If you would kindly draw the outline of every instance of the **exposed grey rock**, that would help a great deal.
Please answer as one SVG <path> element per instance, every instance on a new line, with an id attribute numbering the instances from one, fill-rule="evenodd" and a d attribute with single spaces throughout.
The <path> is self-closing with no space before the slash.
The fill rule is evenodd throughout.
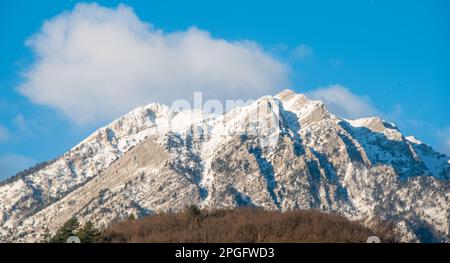
<path id="1" fill-rule="evenodd" d="M 90 220 L 103 227 L 126 218 L 131 214 L 141 216 L 167 211 L 179 211 L 192 203 L 205 208 L 227 208 L 239 206 L 254 206 L 280 210 L 312 208 L 343 215 L 353 220 L 360 220 L 371 228 L 379 220 L 393 222 L 399 237 L 404 241 L 449 241 L 450 159 L 411 137 L 405 138 L 395 126 L 376 117 L 356 120 L 345 120 L 330 114 L 322 102 L 309 100 L 303 95 L 287 90 L 273 97 L 266 96 L 249 105 L 235 109 L 221 116 L 210 116 L 200 112 L 174 111 L 163 105 L 153 104 L 135 110 L 97 131 L 61 157 L 39 169 L 15 178 L 0 186 L 0 241 L 37 241 L 45 228 L 54 231 L 74 215 L 82 222 Z"/>

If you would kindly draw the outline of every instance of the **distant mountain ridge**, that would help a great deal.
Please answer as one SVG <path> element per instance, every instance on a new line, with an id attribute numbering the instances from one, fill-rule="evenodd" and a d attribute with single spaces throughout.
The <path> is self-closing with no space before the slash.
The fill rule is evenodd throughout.
<path id="1" fill-rule="evenodd" d="M 138 108 L 98 130 L 62 156 L 37 169 L 0 185 L 0 241 L 37 241 L 45 230 L 54 231 L 74 215 L 82 222 L 90 220 L 103 227 L 134 214 L 139 216 L 166 211 L 178 211 L 191 204 L 204 208 L 221 208 L 243 206 L 253 206 L 282 211 L 311 208 L 342 215 L 352 220 L 360 220 L 370 227 L 378 220 L 392 221 L 402 241 L 450 242 L 450 159 L 411 137 L 404 137 L 395 126 L 376 117 L 353 120 L 345 120 L 330 113 L 322 102 L 309 100 L 306 96 L 286 90 L 274 96 L 265 96 L 246 106 L 238 107 L 223 115 L 215 116 L 197 111 L 177 111 L 160 104 L 152 104 Z"/>

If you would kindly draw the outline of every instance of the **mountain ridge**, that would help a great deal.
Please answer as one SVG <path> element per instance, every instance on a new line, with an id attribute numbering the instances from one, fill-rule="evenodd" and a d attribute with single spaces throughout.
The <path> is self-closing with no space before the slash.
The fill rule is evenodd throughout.
<path id="1" fill-rule="evenodd" d="M 236 108 L 222 115 L 214 116 L 196 111 L 178 111 L 157 103 L 138 108 L 99 129 L 56 160 L 27 175 L 0 186 L 0 239 L 15 241 L 36 241 L 45 229 L 54 231 L 68 218 L 75 216 L 96 222 L 102 227 L 121 219 L 127 218 L 130 213 L 145 215 L 165 211 L 177 211 L 190 204 L 196 204 L 203 208 L 216 207 L 254 206 L 283 211 L 294 209 L 311 208 L 342 214 L 351 219 L 364 220 L 368 226 L 377 218 L 394 222 L 399 233 L 404 241 L 449 241 L 449 192 L 450 160 L 427 145 L 403 136 L 395 125 L 385 122 L 379 117 L 350 120 L 339 118 L 330 113 L 323 102 L 310 100 L 304 95 L 286 89 L 275 96 L 265 96 L 250 104 Z"/>

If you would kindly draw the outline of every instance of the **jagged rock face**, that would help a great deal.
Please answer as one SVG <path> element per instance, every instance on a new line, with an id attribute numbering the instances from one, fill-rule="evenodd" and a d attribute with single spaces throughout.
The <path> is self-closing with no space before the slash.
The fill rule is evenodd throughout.
<path id="1" fill-rule="evenodd" d="M 139 216 L 166 211 L 178 211 L 191 204 L 206 208 L 226 208 L 240 206 L 254 206 L 282 210 L 311 208 L 341 214 L 353 220 L 360 220 L 370 226 L 375 220 L 385 220 L 394 223 L 395 229 L 403 241 L 449 241 L 450 167 L 449 158 L 436 152 L 428 146 L 410 137 L 405 138 L 394 125 L 384 122 L 379 118 L 344 120 L 329 113 L 322 102 L 309 100 L 303 95 L 287 90 L 273 97 L 266 96 L 249 105 L 235 109 L 223 115 L 213 116 L 194 111 L 186 112 L 173 111 L 163 105 L 155 104 L 139 108 L 99 130 L 61 157 L 39 170 L 0 186 L 0 241 L 37 241 L 45 228 L 54 231 L 74 215 L 82 222 L 90 220 L 103 227 L 126 218 L 132 213 Z"/>

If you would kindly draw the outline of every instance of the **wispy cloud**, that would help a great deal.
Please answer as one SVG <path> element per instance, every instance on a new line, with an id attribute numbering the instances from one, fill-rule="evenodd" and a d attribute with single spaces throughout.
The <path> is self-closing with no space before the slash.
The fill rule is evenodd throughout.
<path id="1" fill-rule="evenodd" d="M 0 143 L 8 141 L 8 140 L 10 137 L 10 133 L 9 129 L 8 129 L 0 124 Z"/>
<path id="2" fill-rule="evenodd" d="M 19 134 L 23 137 L 28 137 L 34 135 L 34 133 L 23 115 L 22 114 L 18 114 L 12 121 L 15 126 L 17 129 Z"/>
<path id="3" fill-rule="evenodd" d="M 232 41 L 212 37 L 208 32 L 194 27 L 183 31 L 168 33 L 140 20 L 129 6 L 120 5 L 114 9 L 102 7 L 95 4 L 77 4 L 73 11 L 63 13 L 45 23 L 39 32 L 29 39 L 27 43 L 34 53 L 36 58 L 35 62 L 24 74 L 24 83 L 19 87 L 19 91 L 33 102 L 50 106 L 62 112 L 77 123 L 89 123 L 101 120 L 108 120 L 135 107 L 157 101 L 168 104 L 177 99 L 191 99 L 193 91 L 203 91 L 205 99 L 213 98 L 218 99 L 233 98 L 248 99 L 272 93 L 289 85 L 289 67 L 268 53 L 257 43 L 250 41 Z"/>
<path id="4" fill-rule="evenodd" d="M 306 62 L 310 60 L 314 57 L 314 52 L 311 46 L 305 44 L 301 44 L 291 51 L 292 52 L 294 59 L 301 61 Z"/>
<path id="5" fill-rule="evenodd" d="M 353 93 L 347 88 L 341 85 L 332 85 L 325 87 L 320 87 L 312 91 L 307 93 L 307 96 L 313 99 L 318 99 L 324 101 L 330 111 L 331 112 L 340 117 L 347 118 L 357 118 L 374 116 L 380 114 L 379 110 L 373 105 L 368 97 L 363 95 L 358 95 Z"/>
<path id="6" fill-rule="evenodd" d="M 440 143 L 440 144 L 438 147 L 438 149 L 445 153 L 446 155 L 450 156 L 450 126 L 448 127 L 447 127 L 438 131 L 437 135 L 439 139 Z"/>
<path id="7" fill-rule="evenodd" d="M 0 180 L 3 180 L 10 176 L 11 176 L 22 170 L 26 169 L 30 167 L 36 163 L 36 159 L 35 161 L 34 159 L 21 155 L 10 154 L 0 155 Z"/>

